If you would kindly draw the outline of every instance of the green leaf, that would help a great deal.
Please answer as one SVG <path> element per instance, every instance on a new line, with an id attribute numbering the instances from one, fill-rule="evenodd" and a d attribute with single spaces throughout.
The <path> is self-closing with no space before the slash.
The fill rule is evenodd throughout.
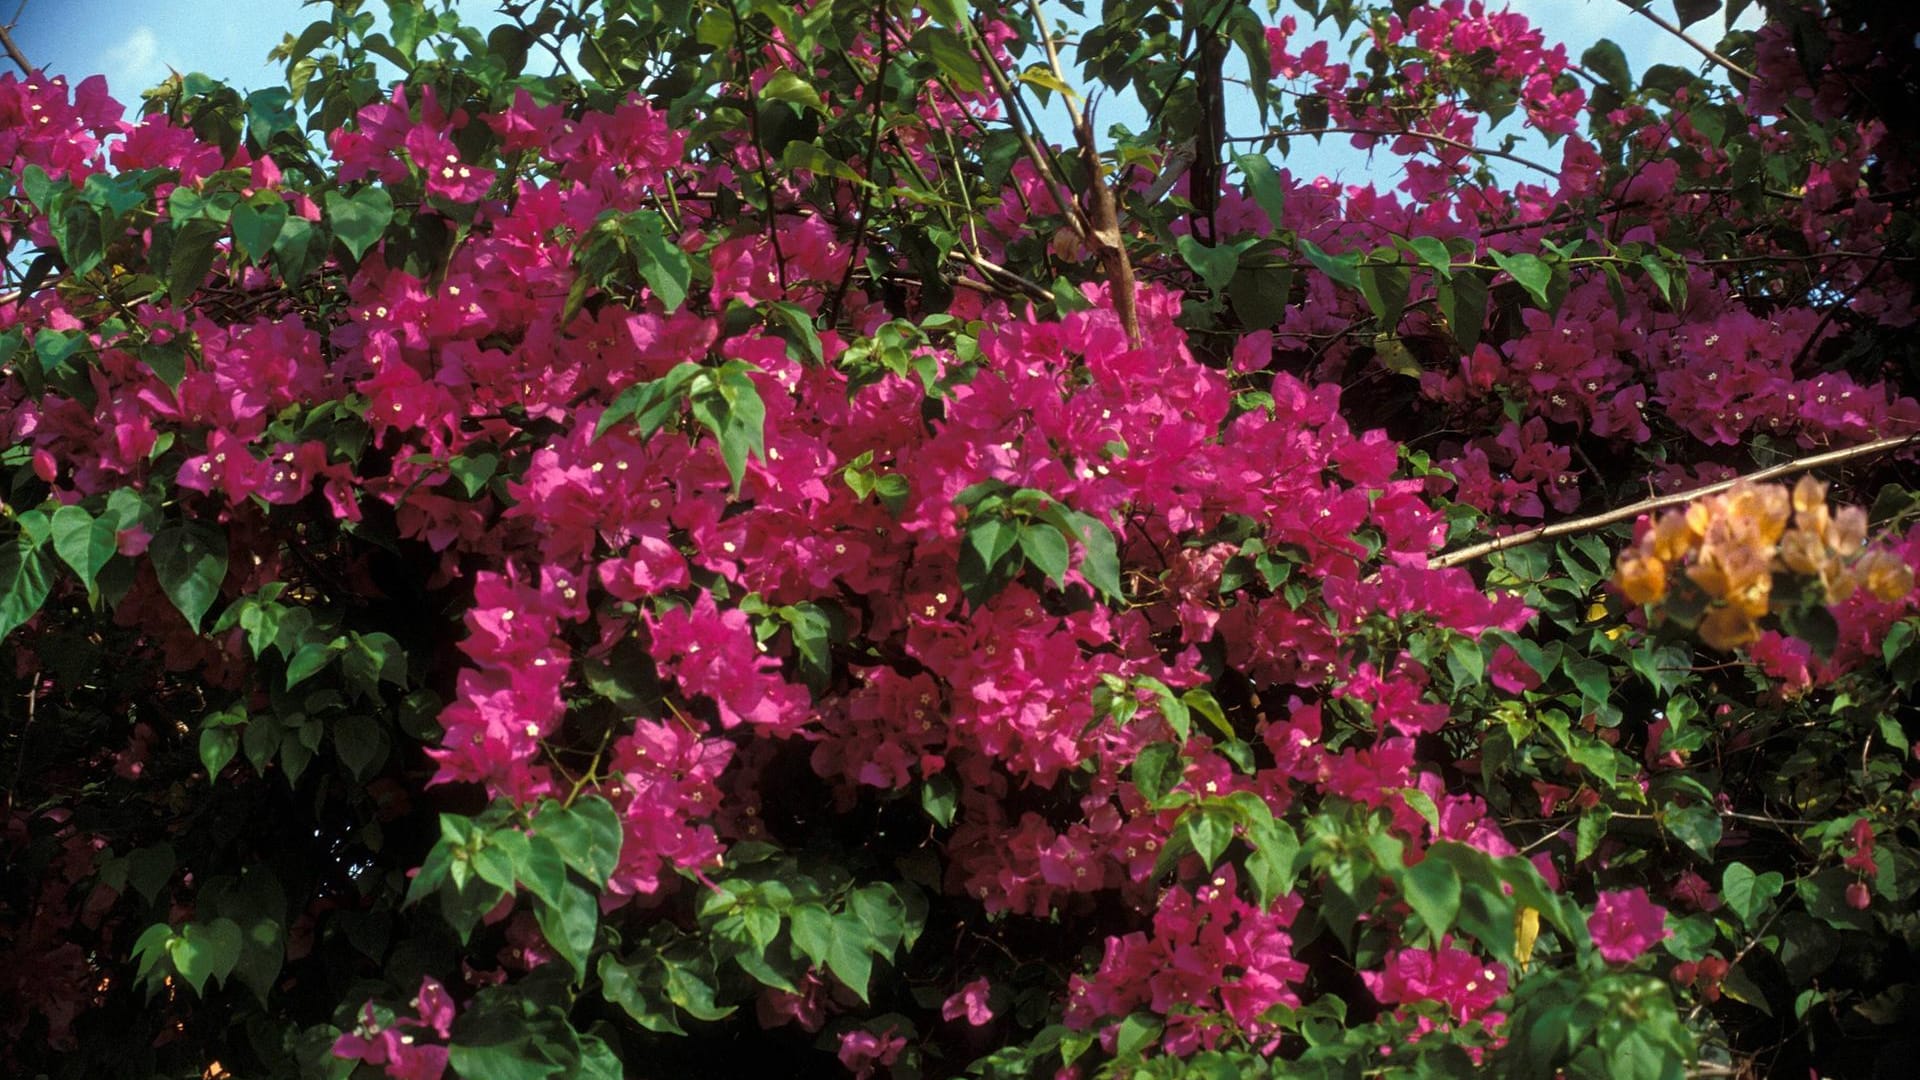
<path id="1" fill-rule="evenodd" d="M 34 351 L 45 373 L 51 374 L 64 369 L 68 362 L 85 351 L 87 346 L 86 335 L 80 332 L 59 331 L 44 329 L 35 332 Z"/>
<path id="2" fill-rule="evenodd" d="M 618 816 L 609 803 L 598 795 L 586 795 L 577 800 L 568 808 L 551 802 L 542 805 L 532 822 L 535 833 L 551 842 L 568 865 L 602 888 L 618 864 L 622 835 Z"/>
<path id="3" fill-rule="evenodd" d="M 228 550 L 225 531 L 212 527 L 198 524 L 178 524 L 161 529 L 151 540 L 149 551 L 162 591 L 197 632 L 205 614 L 217 597 L 227 572 Z"/>
<path id="4" fill-rule="evenodd" d="M 1257 329 L 1270 327 L 1282 320 L 1291 297 L 1292 271 L 1287 267 L 1262 267 L 1242 266 L 1228 285 L 1227 294 L 1234 313 L 1244 328 Z"/>
<path id="5" fill-rule="evenodd" d="M 1233 837 L 1234 823 L 1231 814 L 1223 807 L 1209 805 L 1185 815 L 1182 822 L 1195 850 L 1207 867 L 1213 867 Z"/>
<path id="6" fill-rule="evenodd" d="M 273 259 L 283 278 L 290 283 L 299 282 L 325 259 L 325 233 L 313 223 L 303 218 L 290 217 L 283 226 L 273 246 Z"/>
<path id="7" fill-rule="evenodd" d="M 1119 1026 L 1115 1048 L 1121 1059 L 1137 1056 L 1158 1042 L 1164 1027 L 1163 1021 L 1150 1013 L 1140 1012 L 1128 1016 Z"/>
<path id="8" fill-rule="evenodd" d="M 176 338 L 163 342 L 147 342 L 137 347 L 136 353 L 142 362 L 171 389 L 177 390 L 186 373 L 187 351 L 181 339 Z"/>
<path id="9" fill-rule="evenodd" d="M 1865 931 L 1874 925 L 1873 912 L 1854 909 L 1845 899 L 1845 891 L 1855 880 L 1854 872 L 1841 866 L 1831 866 L 1818 872 L 1799 879 L 1795 884 L 1795 890 L 1811 915 L 1837 930 Z"/>
<path id="10" fill-rule="evenodd" d="M 262 263 L 271 252 L 290 215 L 286 205 L 276 197 L 257 197 L 256 200 L 240 203 L 234 209 L 229 222 L 236 245 L 243 254 L 256 264 Z"/>
<path id="11" fill-rule="evenodd" d="M 1058 585 L 1064 585 L 1069 556 L 1067 540 L 1055 527 L 1043 524 L 1024 524 L 1019 529 L 1018 536 L 1020 549 L 1027 562 L 1039 570 Z"/>
<path id="12" fill-rule="evenodd" d="M 1771 1017 L 1772 1010 L 1764 991 L 1749 972 L 1746 963 L 1736 963 L 1726 971 L 1722 979 L 1721 987 L 1725 996 L 1754 1008 Z"/>
<path id="13" fill-rule="evenodd" d="M 1781 873 L 1773 871 L 1757 874 L 1742 862 L 1732 862 L 1725 869 L 1720 896 L 1728 907 L 1746 926 L 1753 926 L 1757 917 L 1784 888 L 1785 880 Z"/>
<path id="14" fill-rule="evenodd" d="M 1594 854 L 1607 833 L 1611 818 L 1611 810 L 1601 805 L 1583 813 L 1576 824 L 1575 862 L 1584 862 Z"/>
<path id="15" fill-rule="evenodd" d="M 204 985 L 211 978 L 224 982 L 239 959 L 243 938 L 240 928 L 231 919 L 222 918 L 206 923 L 190 923 L 167 943 L 167 953 L 175 969 L 198 995 L 204 995 Z"/>
<path id="16" fill-rule="evenodd" d="M 469 498 L 477 498 L 497 472 L 500 459 L 498 454 L 486 452 L 472 452 L 454 457 L 448 461 L 448 472 L 460 483 L 463 490 Z"/>
<path id="17" fill-rule="evenodd" d="M 224 235 L 225 229 L 220 223 L 209 220 L 191 220 L 177 227 L 167 268 L 169 300 L 176 305 L 183 305 L 205 283 L 217 253 L 217 241 Z"/>
<path id="18" fill-rule="evenodd" d="M 1581 55 L 1581 65 L 1589 71 L 1623 94 L 1633 92 L 1634 84 L 1628 63 L 1620 46 L 1608 39 L 1600 39 Z"/>
<path id="19" fill-rule="evenodd" d="M 651 987 L 643 987 L 636 971 L 647 973 L 638 965 L 623 965 L 610 953 L 601 956 L 596 966 L 596 973 L 601 984 L 601 994 L 607 1002 L 620 1006 L 630 1017 L 650 1031 L 685 1035 L 684 1030 L 675 1022 L 670 1004 L 658 998 L 658 992 Z M 462 1077 L 475 1075 L 456 1053 L 451 1059 Z M 510 1074 L 501 1075 L 518 1080 L 523 1074 Z M 457 1028 L 455 1050 L 459 1048 Z"/>
<path id="20" fill-rule="evenodd" d="M 1397 262 L 1389 264 L 1369 262 L 1360 267 L 1358 274 L 1358 286 L 1370 309 L 1378 319 L 1381 330 L 1390 332 L 1398 326 L 1407 300 L 1410 283 L 1410 273 L 1406 266 Z"/>
<path id="21" fill-rule="evenodd" d="M 1397 245 L 1402 245 L 1416 256 L 1423 264 L 1433 271 L 1439 281 L 1449 281 L 1453 276 L 1452 255 L 1445 243 L 1436 237 L 1423 235 L 1395 241 Z"/>
<path id="22" fill-rule="evenodd" d="M 811 601 L 779 608 L 777 613 L 789 626 L 798 665 L 809 686 L 822 694 L 830 687 L 833 673 L 832 654 L 834 622 L 826 610 Z"/>
<path id="23" fill-rule="evenodd" d="M 1260 902 L 1264 908 L 1276 898 L 1293 891 L 1295 880 L 1295 865 L 1300 849 L 1300 840 L 1292 827 L 1284 821 L 1272 821 L 1249 829 L 1247 839 L 1256 848 L 1244 861 Z"/>
<path id="24" fill-rule="evenodd" d="M 1209 289 L 1215 292 L 1223 291 L 1239 269 L 1240 253 L 1237 248 L 1229 245 L 1211 246 L 1203 245 L 1191 235 L 1180 235 L 1175 244 L 1183 259 L 1200 277 Z"/>
<path id="25" fill-rule="evenodd" d="M 209 782 L 216 781 L 221 772 L 237 753 L 240 743 L 240 733 L 232 727 L 220 726 L 203 726 L 199 742 L 199 757 L 208 774 Z"/>
<path id="26" fill-rule="evenodd" d="M 136 977 L 144 980 L 157 962 L 167 952 L 167 945 L 173 936 L 171 925 L 165 923 L 158 923 L 148 927 L 135 941 L 130 955 L 138 961 Z"/>
<path id="27" fill-rule="evenodd" d="M 827 968 L 863 1001 L 867 1001 L 873 963 L 873 948 L 875 944 L 870 933 L 855 915 L 847 914 L 833 921 L 825 958 Z"/>
<path id="28" fill-rule="evenodd" d="M 941 26 L 953 28 L 961 25 L 965 22 L 968 4 L 966 0 L 924 0 L 921 6 L 926 13 Z"/>
<path id="29" fill-rule="evenodd" d="M 958 33 L 937 27 L 923 27 L 914 37 L 911 43 L 912 53 L 931 59 L 939 70 L 954 87 L 964 93 L 978 93 L 987 88 L 981 63 Z"/>
<path id="30" fill-rule="evenodd" d="M 1019 540 L 1020 527 L 1013 521 L 990 514 L 975 518 L 967 527 L 965 554 L 971 554 L 983 580 L 991 580 L 1000 567 L 1003 560 L 1013 551 Z"/>
<path id="31" fill-rule="evenodd" d="M 335 643 L 323 641 L 311 641 L 299 647 L 290 658 L 284 675 L 286 688 L 291 689 L 325 668 L 340 650 Z"/>
<path id="32" fill-rule="evenodd" d="M 1427 858 L 1407 869 L 1401 879 L 1402 892 L 1409 905 L 1425 924 L 1433 941 L 1438 942 L 1450 929 L 1459 912 L 1461 900 L 1461 883 L 1457 872 L 1452 865 L 1440 859 Z"/>
<path id="33" fill-rule="evenodd" d="M 1359 269 L 1362 257 L 1358 252 L 1349 252 L 1338 255 L 1330 255 L 1311 241 L 1301 238 L 1297 244 L 1311 263 L 1339 285 L 1356 290 L 1360 288 Z"/>
<path id="34" fill-rule="evenodd" d="M 1105 524 L 1090 516 L 1080 515 L 1075 523 L 1084 549 L 1078 571 L 1092 587 L 1112 601 L 1118 602 L 1124 600 L 1120 576 L 1117 549 L 1114 536 Z"/>
<path id="35" fill-rule="evenodd" d="M 127 855 L 127 881 L 141 896 L 150 902 L 154 901 L 171 878 L 177 866 L 175 851 L 169 843 L 163 842 L 134 850 Z"/>
<path id="36" fill-rule="evenodd" d="M 804 904 L 794 907 L 789 913 L 790 933 L 795 947 L 816 967 L 825 965 L 834 935 L 834 921 L 823 906 L 816 904 Z"/>
<path id="37" fill-rule="evenodd" d="M 791 344 L 799 349 L 799 360 L 817 366 L 824 364 L 824 350 L 812 316 L 799 306 L 788 301 L 774 301 L 761 304 L 759 308 L 767 313 L 775 331 Z"/>
<path id="38" fill-rule="evenodd" d="M 50 232 L 72 276 L 81 277 L 98 267 L 105 255 L 102 212 L 87 204 L 68 197 L 56 199 L 58 209 L 49 213 Z"/>
<path id="39" fill-rule="evenodd" d="M 684 401 L 685 393 L 693 379 L 710 370 L 689 360 L 677 365 L 661 378 L 629 386 L 618 395 L 597 422 L 595 430 L 596 439 L 621 421 L 632 420 L 643 437 L 649 436 L 666 423 Z"/>
<path id="40" fill-rule="evenodd" d="M 653 211 L 637 211 L 622 218 L 623 232 L 632 241 L 636 267 L 667 312 L 675 312 L 684 302 L 691 284 L 692 268 L 688 256 L 665 232 L 664 219 Z"/>
<path id="41" fill-rule="evenodd" d="M 1563 668 L 1576 687 L 1580 690 L 1586 702 L 1591 705 L 1605 705 L 1611 698 L 1611 686 L 1610 669 L 1600 662 L 1568 652 L 1563 659 Z"/>
<path id="42" fill-rule="evenodd" d="M 1218 701 L 1211 692 L 1203 687 L 1194 687 L 1180 695 L 1180 701 L 1193 712 L 1199 714 L 1226 740 L 1233 740 L 1239 737 Z"/>
<path id="43" fill-rule="evenodd" d="M 394 207 L 391 197 L 384 188 L 368 187 L 350 197 L 339 191 L 326 192 L 325 199 L 327 218 L 331 223 L 334 236 L 342 242 L 357 262 L 382 237 L 393 218 Z"/>
<path id="44" fill-rule="evenodd" d="M 566 864 L 557 847 L 546 835 L 536 831 L 528 837 L 528 843 L 524 849 L 515 853 L 514 870 L 515 879 L 529 890 L 540 902 L 551 905 L 559 905 L 568 880 Z"/>
<path id="45" fill-rule="evenodd" d="M 1271 231 L 1277 232 L 1283 227 L 1285 191 L 1271 161 L 1263 155 L 1245 154 L 1237 156 L 1232 160 L 1246 178 L 1248 191 L 1269 221 Z"/>
<path id="46" fill-rule="evenodd" d="M 1155 805 L 1182 777 L 1179 747 L 1171 743 L 1155 743 L 1144 748 L 1136 757 L 1131 767 L 1131 778 L 1142 799 L 1150 806 Z"/>
<path id="47" fill-rule="evenodd" d="M 513 891 L 517 880 L 516 868 L 527 856 L 530 846 L 526 836 L 511 828 L 502 828 L 487 834 L 479 845 L 470 849 L 470 866 L 479 879 L 504 891 Z"/>
<path id="48" fill-rule="evenodd" d="M 1694 23 L 1705 18 L 1721 8 L 1721 0 L 1673 0 L 1676 21 L 1682 30 Z"/>
<path id="49" fill-rule="evenodd" d="M 350 715 L 343 718 L 334 726 L 333 733 L 336 756 L 356 779 L 364 782 L 386 761 L 389 749 L 389 740 L 384 728 L 370 716 Z"/>
<path id="50" fill-rule="evenodd" d="M 24 534 L 18 534 L 10 541 L 0 542 L 0 640 L 36 614 L 51 590 L 53 575 L 53 560 L 40 544 L 31 542 Z"/>
<path id="51" fill-rule="evenodd" d="M 715 988 L 687 964 L 669 963 L 666 967 L 666 993 L 671 1002 L 694 1019 L 709 1022 L 722 1020 L 737 1010 L 735 1006 L 721 1006 L 715 1003 Z"/>
<path id="52" fill-rule="evenodd" d="M 407 661 L 404 651 L 396 639 L 383 632 L 364 633 L 350 632 L 347 636 L 347 643 L 342 652 L 342 664 L 349 683 L 369 697 L 378 698 L 379 686 L 382 681 L 398 686 L 405 686 Z"/>
<path id="53" fill-rule="evenodd" d="M 1434 837 L 1440 837 L 1442 826 L 1439 809 L 1432 797 L 1425 792 L 1414 787 L 1392 789 L 1409 808 L 1420 814 Z"/>
<path id="54" fill-rule="evenodd" d="M 1472 351 L 1480 340 L 1486 319 L 1488 282 L 1484 272 L 1462 268 L 1451 280 L 1438 285 L 1437 297 L 1440 309 L 1446 320 L 1452 337 L 1463 353 Z"/>
<path id="55" fill-rule="evenodd" d="M 1495 263 L 1508 273 L 1525 291 L 1539 309 L 1551 314 L 1556 306 L 1549 293 L 1549 288 L 1553 274 L 1553 267 L 1538 256 L 1529 253 L 1505 254 L 1496 251 L 1489 253 Z"/>
<path id="56" fill-rule="evenodd" d="M 1672 273 L 1666 264 L 1655 256 L 1649 255 L 1640 259 L 1640 265 L 1647 275 L 1649 280 L 1655 287 L 1663 300 L 1670 307 L 1674 306 L 1673 281 Z"/>
<path id="57" fill-rule="evenodd" d="M 780 101 L 788 105 L 797 115 L 806 110 L 824 114 L 825 108 L 818 91 L 808 82 L 790 69 L 782 68 L 774 73 L 760 89 L 759 96 L 764 100 Z"/>
<path id="58" fill-rule="evenodd" d="M 1721 838 L 1722 823 L 1718 813 L 1710 806 L 1699 803 L 1683 808 L 1669 802 L 1660 816 L 1667 831 L 1704 859 L 1710 859 Z"/>
<path id="59" fill-rule="evenodd" d="M 948 827 L 952 825 L 957 808 L 957 789 L 951 777 L 944 774 L 938 774 L 925 778 L 921 787 L 922 807 L 933 821 L 942 827 Z"/>
<path id="60" fill-rule="evenodd" d="M 557 904 L 539 903 L 535 905 L 535 915 L 543 935 L 561 957 L 571 965 L 579 979 L 585 980 L 587 959 L 592 949 L 598 926 L 599 912 L 595 892 L 569 881 L 560 891 Z"/>
<path id="61" fill-rule="evenodd" d="M 437 22 L 427 11 L 421 0 L 388 0 L 387 4 L 391 26 L 391 35 L 394 49 L 404 57 L 412 57 L 423 37 L 437 28 Z"/>

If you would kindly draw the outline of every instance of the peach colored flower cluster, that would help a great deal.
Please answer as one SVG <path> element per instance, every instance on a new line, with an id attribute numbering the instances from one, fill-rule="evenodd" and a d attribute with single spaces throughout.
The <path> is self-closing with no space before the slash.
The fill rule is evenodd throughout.
<path id="1" fill-rule="evenodd" d="M 1740 482 L 1725 492 L 1701 498 L 1641 525 L 1635 545 L 1620 554 L 1613 581 L 1630 602 L 1643 605 L 1661 604 L 1682 577 L 1702 594 L 1708 606 L 1697 627 L 1700 638 L 1712 647 L 1730 650 L 1755 641 L 1761 634 L 1759 623 L 1773 607 L 1776 575 L 1785 573 L 1818 580 L 1826 604 L 1839 604 L 1861 588 L 1886 601 L 1902 597 L 1914 587 L 1912 567 L 1892 552 L 1867 546 L 1867 511 L 1855 505 L 1829 510 L 1826 483 L 1807 475 L 1794 486 Z"/>

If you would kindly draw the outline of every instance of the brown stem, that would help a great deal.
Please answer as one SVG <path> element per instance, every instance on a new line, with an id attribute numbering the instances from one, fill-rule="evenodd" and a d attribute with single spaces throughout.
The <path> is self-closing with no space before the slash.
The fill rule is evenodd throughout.
<path id="1" fill-rule="evenodd" d="M 11 32 L 12 26 L 0 26 L 0 44 L 9 56 L 24 74 L 31 75 L 34 71 L 33 66 L 14 40 Z"/>
<path id="2" fill-rule="evenodd" d="M 1385 138 L 1411 137 L 1478 155 L 1498 158 L 1518 164 L 1549 176 L 1559 177 L 1559 170 L 1506 151 L 1482 147 L 1449 137 L 1407 129 L 1354 127 L 1346 126 L 1323 126 L 1310 128 L 1274 129 L 1259 136 L 1236 136 L 1225 138 L 1224 142 L 1264 142 L 1281 138 L 1343 134 Z"/>
<path id="3" fill-rule="evenodd" d="M 1750 83 L 1756 78 L 1753 74 L 1689 35 L 1679 26 L 1663 18 L 1644 2 L 1636 3 L 1632 0 L 1618 0 L 1633 9 L 1653 23 L 1689 46 L 1709 60 L 1734 75 Z"/>
<path id="4" fill-rule="evenodd" d="M 1135 275 L 1119 225 L 1117 205 L 1113 190 L 1101 176 L 1101 158 L 1093 132 L 1090 114 L 1081 111 L 1070 96 L 1063 95 L 1086 171 L 1087 181 L 1082 210 L 1086 220 L 1085 239 L 1094 248 L 1110 285 L 1115 310 L 1130 345 L 1138 349 L 1143 343 L 1138 323 Z M 1066 76 L 1052 37 L 1037 0 L 1029 0 L 1029 5 L 1040 31 L 1052 74 L 1062 85 L 1066 85 Z"/>
<path id="5" fill-rule="evenodd" d="M 1007 121 L 1061 212 L 1067 215 L 1068 224 L 1078 233 L 1082 227 L 1082 222 L 1068 211 L 1071 203 L 1061 185 L 1065 176 L 1052 158 L 1050 147 L 1044 149 L 1035 140 L 1022 118 L 1020 96 L 977 27 L 968 23 L 969 36 L 985 72 L 1005 106 Z"/>
<path id="6" fill-rule="evenodd" d="M 1540 540 L 1583 532 L 1661 509 L 1685 504 L 1697 498 L 1724 491 L 1741 482 L 1760 482 L 1909 446 L 1920 440 L 1920 431 L 1908 435 L 1885 438 L 1852 447 L 1808 456 L 1763 469 L 1745 476 L 1713 483 L 1685 491 L 1648 499 L 1591 516 L 1542 526 L 1457 550 L 1428 560 L 1430 568 L 1438 569 L 1456 566 L 1498 552 Z"/>
<path id="7" fill-rule="evenodd" d="M 879 33 L 878 45 L 880 57 L 870 92 L 872 111 L 868 143 L 863 164 L 871 181 L 883 127 L 882 102 L 892 51 L 887 40 L 885 5 L 877 5 L 874 16 Z M 835 325 L 858 264 L 861 248 L 868 234 L 873 207 L 873 188 L 871 184 L 862 190 L 859 215 L 842 278 L 824 308 L 829 326 Z"/>

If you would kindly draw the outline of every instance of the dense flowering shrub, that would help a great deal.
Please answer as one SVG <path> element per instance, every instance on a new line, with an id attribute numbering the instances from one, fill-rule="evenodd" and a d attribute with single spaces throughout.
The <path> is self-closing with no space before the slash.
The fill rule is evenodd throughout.
<path id="1" fill-rule="evenodd" d="M 169 79 L 131 117 L 98 80 L 0 75 L 0 221 L 12 254 L 0 317 L 0 638 L 7 647 L 0 1069 L 25 1076 L 604 1077 L 646 1074 L 1055 1077 L 1386 1074 L 1664 1077 L 1792 1067 L 1850 1076 L 1898 1066 L 1913 996 L 1920 503 L 1902 485 L 1916 435 L 1913 211 L 1914 15 L 1771 0 L 1762 29 L 1701 44 L 1708 67 L 1634 72 L 1607 41 L 1574 62 L 1545 28 L 1484 2 L 1113 3 L 1072 42 L 1038 5 L 512 3 L 489 35 L 425 0 L 337 1 L 279 50 L 288 85 L 245 95 L 196 75 Z M 1281 168 L 1295 140 L 1331 134 L 1374 152 L 1381 181 L 1348 188 Z M 1097 131 L 1077 84 L 1137 95 L 1146 129 Z M 1229 131 L 1224 86 L 1243 71 L 1261 128 Z M 1521 126 L 1545 137 L 1549 159 L 1493 142 Z M 1063 102 L 1072 130 L 1052 145 L 1041 110 Z M 1696 34 L 1712 2 L 1674 5 Z"/>

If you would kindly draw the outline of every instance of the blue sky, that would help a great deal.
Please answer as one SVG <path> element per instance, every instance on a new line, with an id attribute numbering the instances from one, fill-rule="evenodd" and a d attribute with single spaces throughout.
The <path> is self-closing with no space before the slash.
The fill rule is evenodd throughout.
<path id="1" fill-rule="evenodd" d="M 105 74 L 117 99 L 137 105 L 140 91 L 166 78 L 169 68 L 183 72 L 202 71 L 249 91 L 282 84 L 281 66 L 266 60 L 266 53 L 289 33 L 296 33 L 328 9 L 298 0 L 27 0 L 14 36 L 31 61 L 76 80 L 95 73 Z M 1655 62 L 1698 68 L 1700 56 L 1614 0 L 1512 0 L 1510 7 L 1527 15 L 1553 41 L 1565 42 L 1575 60 L 1595 39 L 1610 37 L 1623 48 L 1636 75 Z M 1349 182 L 1371 180 L 1389 188 L 1399 176 L 1381 174 L 1385 159 L 1370 166 L 1365 156 L 1346 148 L 1344 138 L 1330 136 L 1323 147 L 1314 148 L 1310 140 L 1297 140 L 1289 163 L 1298 174 L 1327 173 Z M 497 21 L 492 0 L 463 0 L 457 6 L 467 21 L 484 27 Z M 1128 111 L 1115 103 L 1101 110 L 1102 121 L 1128 122 Z M 1719 28 L 1717 15 L 1693 28 L 1702 38 L 1717 39 Z M 1558 152 L 1539 150 L 1547 164 L 1557 163 Z M 0 14 L 7 14 L 16 0 L 0 0 Z M 1251 131 L 1251 123 L 1229 124 L 1236 132 Z M 382 10 L 381 0 L 368 0 L 368 9 Z M 1525 179 L 1524 173 L 1505 174 L 1503 179 Z"/>

